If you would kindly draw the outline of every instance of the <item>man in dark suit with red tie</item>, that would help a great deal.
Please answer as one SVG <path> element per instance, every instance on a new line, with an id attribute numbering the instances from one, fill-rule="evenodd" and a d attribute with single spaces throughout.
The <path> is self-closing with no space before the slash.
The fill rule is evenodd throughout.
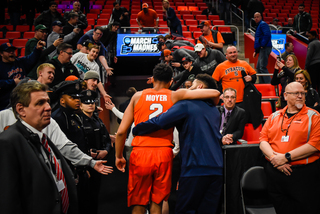
<path id="1" fill-rule="evenodd" d="M 225 139 L 228 143 L 226 144 L 237 144 L 238 139 L 240 139 L 243 135 L 245 125 L 247 120 L 246 117 L 245 110 L 237 106 L 236 105 L 236 96 L 237 94 L 235 89 L 231 88 L 226 88 L 223 93 L 223 97 L 224 105 L 219 108 L 220 114 L 220 132 Z"/>
<path id="2" fill-rule="evenodd" d="M 63 213 L 74 214 L 78 213 L 76 192 L 76 188 L 74 180 L 68 165 L 59 151 L 46 135 L 41 131 L 50 123 L 51 113 L 51 108 L 49 104 L 49 98 L 46 92 L 47 87 L 35 81 L 21 84 L 14 89 L 11 95 L 11 103 L 15 116 L 20 119 L 7 130 L 0 134 L 0 187 L 1 191 L 0 200 L 0 205 L 2 213 L 11 214 L 23 213 L 30 214 L 59 214 Z"/>

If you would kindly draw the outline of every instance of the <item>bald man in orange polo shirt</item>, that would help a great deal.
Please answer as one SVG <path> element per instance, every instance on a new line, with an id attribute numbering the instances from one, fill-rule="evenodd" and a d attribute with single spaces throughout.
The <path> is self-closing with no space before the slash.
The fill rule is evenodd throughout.
<path id="1" fill-rule="evenodd" d="M 320 213 L 320 173 L 319 169 L 320 145 L 320 117 L 319 112 L 305 106 L 305 100 L 306 94 L 302 85 L 296 81 L 288 84 L 285 90 L 284 97 L 287 102 L 287 107 L 272 114 L 268 119 L 261 132 L 260 141 L 260 148 L 268 161 L 265 165 L 265 170 L 267 177 L 268 187 L 268 191 L 274 205 L 277 214 L 281 214 L 294 213 L 298 214 L 303 213 Z"/>

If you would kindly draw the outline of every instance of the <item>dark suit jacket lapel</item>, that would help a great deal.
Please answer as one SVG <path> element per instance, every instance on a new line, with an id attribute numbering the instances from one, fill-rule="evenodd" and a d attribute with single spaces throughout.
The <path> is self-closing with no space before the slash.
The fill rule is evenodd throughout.
<path id="1" fill-rule="evenodd" d="M 17 131 L 18 129 L 26 139 L 29 144 L 32 148 L 39 160 L 46 173 L 54 183 L 56 183 L 54 179 L 53 178 L 52 174 L 49 169 L 47 165 L 44 161 L 44 160 L 41 156 L 40 146 L 41 146 L 40 140 L 37 134 L 36 135 L 35 133 L 36 137 L 33 137 L 32 135 L 22 123 L 18 120 L 15 125 L 17 126 Z"/>
<path id="2" fill-rule="evenodd" d="M 228 130 L 228 129 L 231 125 L 233 122 L 238 110 L 237 107 L 238 106 L 235 106 L 231 113 L 228 123 L 226 125 L 226 130 Z"/>

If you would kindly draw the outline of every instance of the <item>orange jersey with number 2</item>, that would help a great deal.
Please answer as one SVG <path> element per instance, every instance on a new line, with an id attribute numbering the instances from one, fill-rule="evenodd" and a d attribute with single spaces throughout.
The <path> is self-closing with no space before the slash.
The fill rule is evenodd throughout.
<path id="1" fill-rule="evenodd" d="M 140 98 L 134 108 L 134 121 L 135 125 L 157 116 L 166 111 L 174 104 L 171 99 L 171 95 L 172 91 L 168 89 L 162 89 L 158 91 L 151 89 L 146 89 L 145 91 L 144 89 Z M 146 146 L 169 147 L 173 146 L 172 142 L 173 138 L 173 128 L 166 130 L 160 130 L 151 134 L 147 136 L 135 136 L 132 142 L 132 146 Z"/>

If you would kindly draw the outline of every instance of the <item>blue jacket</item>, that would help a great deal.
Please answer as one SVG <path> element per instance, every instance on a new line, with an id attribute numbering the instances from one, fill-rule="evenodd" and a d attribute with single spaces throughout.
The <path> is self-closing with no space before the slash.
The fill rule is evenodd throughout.
<path id="1" fill-rule="evenodd" d="M 19 58 L 17 57 L 15 61 L 11 63 L 4 63 L 1 59 L 0 62 L 0 110 L 4 109 L 8 106 L 11 92 L 15 87 L 16 85 L 14 79 L 15 78 L 23 79 L 27 75 L 38 60 L 41 54 L 41 50 L 34 48 L 34 51 L 28 56 L 23 57 Z"/>
<path id="2" fill-rule="evenodd" d="M 164 17 L 164 21 L 165 21 L 169 20 L 171 24 L 171 27 L 175 27 L 176 26 L 181 25 L 181 23 L 177 16 L 176 15 L 176 14 L 173 8 L 171 7 L 169 7 L 167 12 L 167 16 L 166 20 Z"/>
<path id="3" fill-rule="evenodd" d="M 145 122 L 138 124 L 133 130 L 133 135 L 143 135 L 162 129 L 168 129 L 175 126 L 179 132 L 179 137 L 181 157 L 181 177 L 203 176 L 214 175 L 222 175 L 223 169 L 223 159 L 222 150 L 220 145 L 220 141 L 222 137 L 219 131 L 219 121 L 220 115 L 218 110 L 211 104 L 207 102 L 199 100 L 185 100 L 179 102 L 174 105 L 166 112 Z"/>
<path id="4" fill-rule="evenodd" d="M 261 20 L 258 25 L 255 35 L 255 39 L 254 48 L 256 53 L 259 53 L 262 46 L 263 47 L 272 47 L 271 38 L 271 32 L 268 24 L 265 22 Z"/>

